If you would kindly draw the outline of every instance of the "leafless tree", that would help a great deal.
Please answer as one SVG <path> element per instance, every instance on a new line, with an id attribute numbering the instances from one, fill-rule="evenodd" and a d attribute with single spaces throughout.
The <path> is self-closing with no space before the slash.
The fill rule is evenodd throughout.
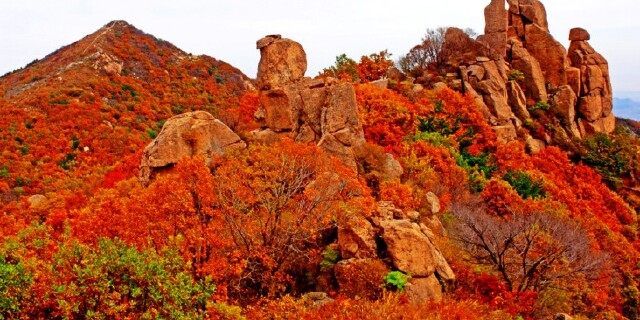
<path id="1" fill-rule="evenodd" d="M 437 67 L 443 64 L 446 58 L 442 53 L 445 36 L 449 27 L 439 27 L 435 29 L 427 29 L 425 34 L 421 41 L 421 43 L 412 48 L 408 53 L 400 58 L 398 62 L 399 68 L 404 72 L 413 76 L 421 76 L 430 65 L 434 65 Z M 471 37 L 477 36 L 477 34 L 472 28 L 467 28 L 463 31 Z"/>
<path id="2" fill-rule="evenodd" d="M 509 288 L 520 292 L 529 290 L 540 291 L 554 284 L 559 280 L 579 275 L 594 277 L 605 269 L 608 255 L 595 253 L 583 228 L 576 223 L 568 219 L 541 212 L 515 212 L 507 218 L 488 215 L 480 199 L 466 204 L 459 203 L 452 205 L 452 212 L 457 219 L 455 226 L 455 237 L 476 263 L 489 266 L 499 273 Z"/>

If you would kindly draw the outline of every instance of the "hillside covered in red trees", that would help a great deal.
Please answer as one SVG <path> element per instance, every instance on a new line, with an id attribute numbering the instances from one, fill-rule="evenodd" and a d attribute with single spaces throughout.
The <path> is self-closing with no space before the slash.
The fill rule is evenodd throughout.
<path id="1" fill-rule="evenodd" d="M 487 28 L 479 38 L 457 28 L 429 30 L 422 41 L 395 64 L 386 51 L 363 56 L 357 61 L 342 55 L 315 78 L 304 77 L 308 63 L 301 44 L 274 34 L 256 42 L 262 56 L 255 80 L 226 63 L 207 56 L 193 56 L 122 21 L 111 22 L 97 32 L 0 78 L 0 319 L 176 319 L 637 319 L 640 315 L 640 240 L 638 236 L 638 140 L 629 123 L 615 128 L 607 61 L 589 45 L 586 29 L 572 29 L 569 51 L 550 36 L 543 5 L 536 0 L 509 2 L 509 11 L 496 0 L 486 8 Z"/>

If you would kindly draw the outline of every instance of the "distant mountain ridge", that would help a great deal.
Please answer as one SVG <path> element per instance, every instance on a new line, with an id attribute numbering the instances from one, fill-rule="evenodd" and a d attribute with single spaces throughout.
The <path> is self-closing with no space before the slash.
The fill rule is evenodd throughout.
<path id="1" fill-rule="evenodd" d="M 614 98 L 613 102 L 614 106 L 614 112 L 618 118 L 626 118 L 636 120 L 640 120 L 640 101 L 633 100 L 629 98 Z"/>

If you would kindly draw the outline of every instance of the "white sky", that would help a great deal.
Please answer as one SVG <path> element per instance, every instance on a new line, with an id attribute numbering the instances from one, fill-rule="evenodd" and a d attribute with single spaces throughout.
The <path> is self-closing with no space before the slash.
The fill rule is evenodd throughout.
<path id="1" fill-rule="evenodd" d="M 357 60 L 361 56 L 387 49 L 397 58 L 419 42 L 426 29 L 442 26 L 470 27 L 483 34 L 484 23 L 483 8 L 490 2 L 482 0 L 434 1 L 422 0 L 393 1 L 387 0 L 322 0 L 318 1 L 290 0 L 38 0 L 0 0 L 0 75 L 23 66 L 37 58 L 41 58 L 60 47 L 71 43 L 95 31 L 112 20 L 125 20 L 142 30 L 172 43 L 185 51 L 195 54 L 206 54 L 230 63 L 251 77 L 255 76 L 260 53 L 255 48 L 255 41 L 265 35 L 277 33 L 300 42 L 305 47 L 309 63 L 308 76 L 314 76 L 323 68 L 332 64 L 336 55 L 344 53 Z M 628 91 L 640 91 L 640 58 L 640 19 L 635 18 L 640 10 L 640 2 L 633 0 L 600 1 L 596 0 L 545 0 L 551 32 L 567 47 L 569 29 L 578 26 L 586 28 L 592 35 L 591 45 L 609 60 L 615 96 L 626 96 Z"/>

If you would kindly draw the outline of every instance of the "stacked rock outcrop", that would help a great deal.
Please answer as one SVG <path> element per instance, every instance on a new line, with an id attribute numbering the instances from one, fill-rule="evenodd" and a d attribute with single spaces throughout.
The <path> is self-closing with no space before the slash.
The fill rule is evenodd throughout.
<path id="1" fill-rule="evenodd" d="M 608 64 L 606 59 L 592 48 L 587 41 L 591 39 L 588 32 L 581 28 L 575 28 L 570 31 L 569 39 L 571 42 L 568 55 L 570 63 L 573 68 L 571 74 L 570 85 L 577 97 L 577 103 L 578 111 L 582 116 L 578 123 L 582 135 L 597 132 L 612 132 L 615 128 L 615 117 L 612 112 L 613 104 L 612 90 L 610 81 Z"/>
<path id="2" fill-rule="evenodd" d="M 286 137 L 296 141 L 309 143 L 314 142 L 326 152 L 336 157 L 355 170 L 354 148 L 364 142 L 364 134 L 359 119 L 354 87 L 351 83 L 320 79 L 314 80 L 303 77 L 307 67 L 306 54 L 300 43 L 275 35 L 271 35 L 257 41 L 257 47 L 261 53 L 257 82 L 260 96 L 260 105 L 255 117 L 262 128 L 253 132 L 254 137 L 257 141 L 267 143 Z"/>
<path id="3" fill-rule="evenodd" d="M 435 243 L 436 233 L 441 235 L 445 232 L 436 215 L 439 210 L 439 203 L 436 196 L 430 193 L 427 200 L 431 203 L 432 213 L 431 217 L 421 217 L 420 213 L 413 211 L 405 212 L 397 208 L 390 202 L 379 202 L 377 211 L 369 218 L 359 215 L 353 215 L 346 218 L 346 222 L 340 224 L 338 235 L 338 244 L 343 260 L 336 265 L 336 277 L 340 286 L 350 288 L 358 285 L 353 283 L 353 279 L 348 276 L 354 273 L 347 271 L 352 268 L 359 268 L 369 270 L 375 269 L 387 272 L 393 269 L 398 270 L 411 276 L 406 292 L 410 299 L 416 302 L 442 299 L 443 289 L 441 282 L 451 281 L 455 279 L 455 274 Z"/>
<path id="4" fill-rule="evenodd" d="M 615 129 L 615 117 L 612 113 L 612 94 L 607 61 L 588 44 L 590 36 L 586 29 L 576 28 L 570 31 L 571 44 L 568 51 L 550 34 L 545 6 L 539 0 L 493 0 L 485 9 L 485 33 L 475 40 L 465 36 L 462 30 L 452 28 L 446 34 L 442 52 L 448 58 L 449 74 L 459 75 L 455 81 L 450 81 L 453 86 L 474 96 L 478 105 L 498 135 L 499 142 L 504 143 L 517 139 L 518 130 L 522 124 L 531 121 L 527 104 L 549 104 L 553 113 L 560 119 L 562 136 L 569 138 L 580 138 L 592 133 L 600 132 L 609 133 Z M 534 138 L 526 134 L 520 137 L 529 145 L 531 150 L 539 150 L 552 141 L 550 136 Z M 457 69 L 453 74 L 451 69 Z"/>

